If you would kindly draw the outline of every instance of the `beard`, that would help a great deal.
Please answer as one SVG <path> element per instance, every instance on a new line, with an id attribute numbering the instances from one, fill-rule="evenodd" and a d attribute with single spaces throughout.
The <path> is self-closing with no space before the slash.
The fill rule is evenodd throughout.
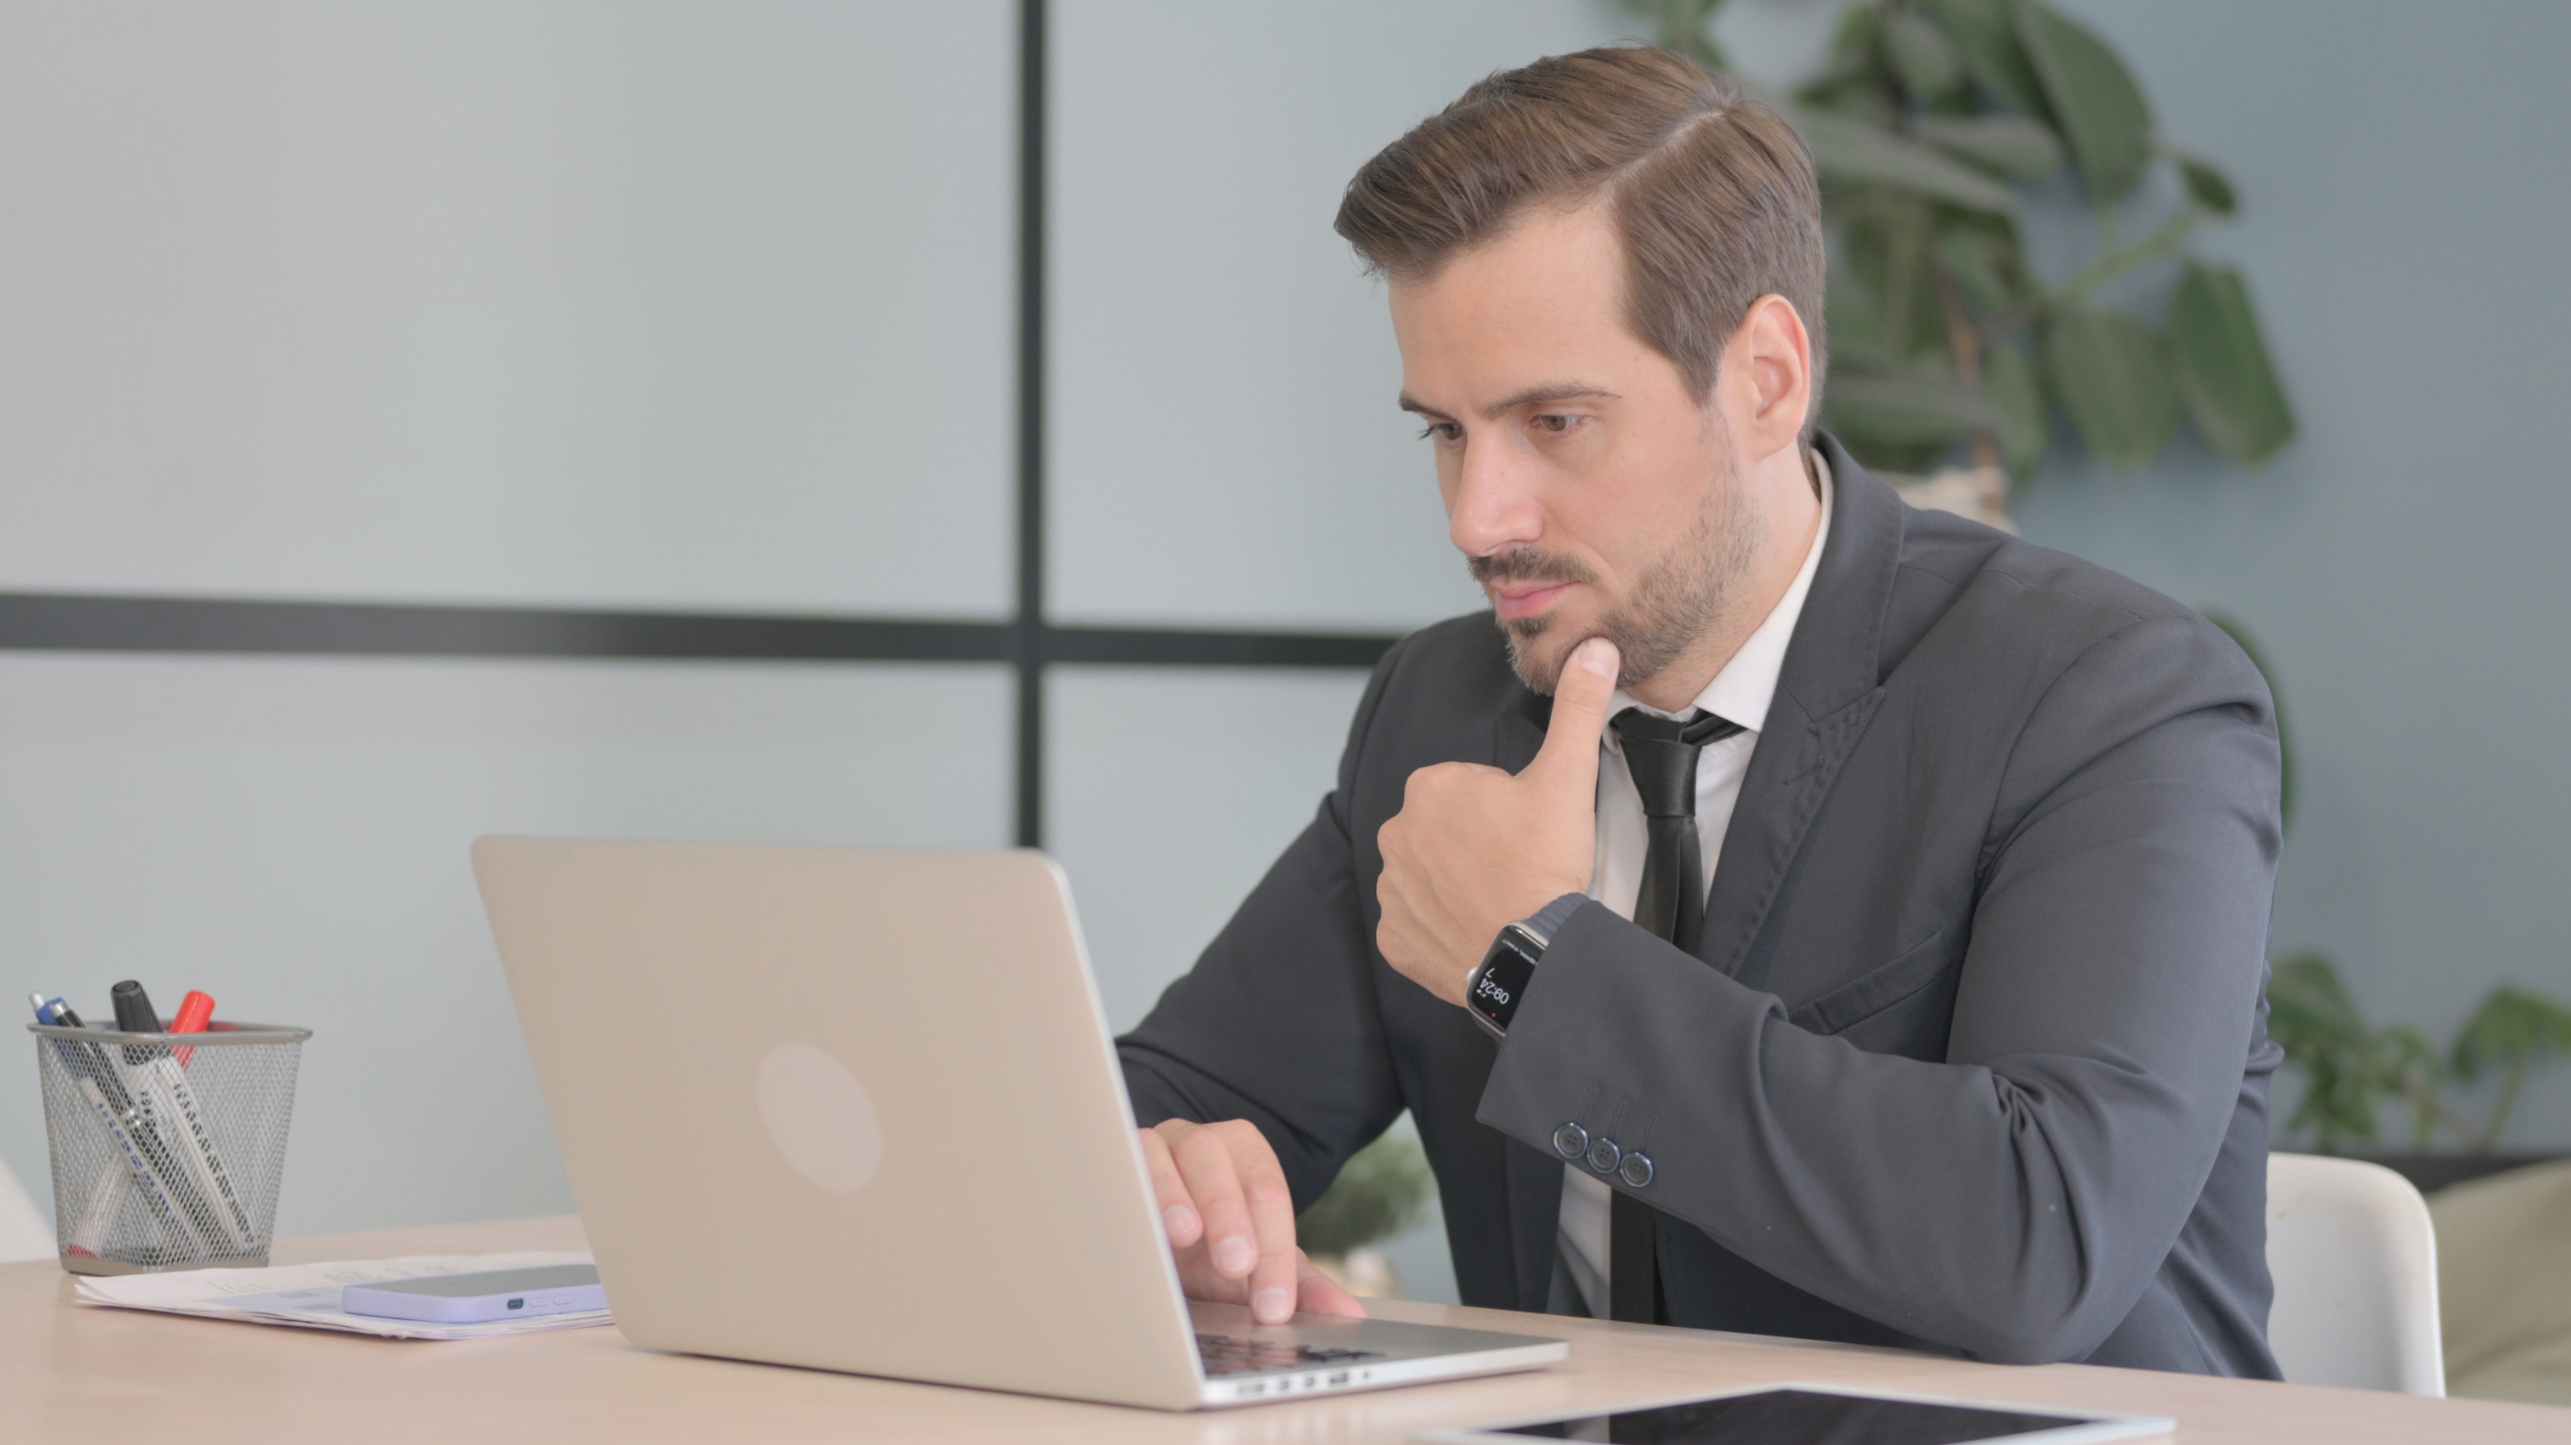
<path id="1" fill-rule="evenodd" d="M 1707 493 L 1685 534 L 1639 571 L 1631 595 L 1608 610 L 1589 631 L 1573 636 L 1556 628 L 1553 614 L 1497 622 L 1505 637 L 1513 671 L 1535 693 L 1551 695 L 1571 649 L 1591 636 L 1604 636 L 1619 648 L 1619 686 L 1629 689 L 1660 675 L 1739 604 L 1740 589 L 1766 537 L 1765 518 L 1749 504 L 1737 470 L 1727 465 Z M 1595 582 L 1595 572 L 1574 558 L 1526 546 L 1467 560 L 1476 582 L 1529 581 L 1551 584 Z"/>

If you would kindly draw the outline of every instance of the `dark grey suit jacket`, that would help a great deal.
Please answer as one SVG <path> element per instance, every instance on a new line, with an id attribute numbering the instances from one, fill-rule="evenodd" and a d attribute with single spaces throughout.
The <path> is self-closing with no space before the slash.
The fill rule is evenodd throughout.
<path id="1" fill-rule="evenodd" d="M 2262 677 L 2225 635 L 2182 606 L 2112 573 L 1949 515 L 1911 510 L 1824 437 L 1837 489 L 1830 535 L 1720 852 L 1700 950 L 1693 958 L 1592 902 L 1560 928 L 1503 1044 L 1386 965 L 1376 951 L 1378 836 L 1415 768 L 1456 759 L 1521 769 L 1540 747 L 1550 703 L 1517 682 L 1486 614 L 1414 633 L 1382 659 L 1358 709 L 1335 790 L 1196 965 L 1120 1045 L 1139 1121 L 1252 1119 L 1275 1145 L 1301 1208 L 1407 1106 L 1437 1174 L 1461 1296 L 1468 1304 L 1541 1310 L 1552 1279 L 1562 1163 L 1548 1139 L 1567 1120 L 1650 1154 L 1666 1306 L 1677 1325 L 1935 1349 L 1996 1361 L 2069 1361 L 2274 1378 L 2263 1242 L 2269 1072 L 2264 961 L 2279 843 L 2277 730 Z"/>

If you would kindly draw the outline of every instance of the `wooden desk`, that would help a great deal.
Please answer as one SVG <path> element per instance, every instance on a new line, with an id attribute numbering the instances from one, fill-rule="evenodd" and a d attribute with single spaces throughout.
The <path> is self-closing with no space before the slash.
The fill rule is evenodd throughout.
<path id="1" fill-rule="evenodd" d="M 1182 1416 L 641 1351 L 610 1327 L 479 1342 L 402 1342 L 74 1306 L 69 1279 L 50 1261 L 0 1266 L 0 1440 L 84 1445 L 146 1439 L 179 1445 L 469 1441 L 762 1441 L 1393 1442 L 1421 1428 L 1625 1404 L 1726 1387 L 1804 1379 L 2173 1416 L 2185 1445 L 2278 1440 L 2571 1442 L 2571 1411 L 2481 1401 L 2450 1401 L 2079 1366 L 1992 1367 L 1854 1347 L 1783 1344 L 1747 1337 L 1401 1303 L 1380 1305 L 1384 1317 L 1567 1335 L 1575 1344 L 1570 1362 L 1540 1372 Z M 577 1220 L 561 1218 L 379 1232 L 281 1242 L 278 1264 L 413 1254 L 583 1248 Z"/>

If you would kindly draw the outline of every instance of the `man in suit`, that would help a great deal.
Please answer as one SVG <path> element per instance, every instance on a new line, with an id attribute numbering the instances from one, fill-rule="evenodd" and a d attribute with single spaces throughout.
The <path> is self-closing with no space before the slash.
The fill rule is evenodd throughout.
<path id="1" fill-rule="evenodd" d="M 1912 511 L 1810 423 L 1823 376 L 1819 194 L 1803 147 L 1779 120 L 1667 52 L 1614 49 L 1552 59 L 1489 79 L 1373 159 L 1350 186 L 1338 227 L 1387 281 L 1408 407 L 1425 421 L 1453 536 L 1493 610 L 1421 630 L 1382 659 L 1357 711 L 1335 790 L 1200 960 L 1120 1048 L 1185 1285 L 1261 1313 L 1357 1308 L 1293 1249 L 1293 1213 L 1406 1108 L 1434 1165 L 1465 1302 L 1929 1349 L 2006 1362 L 2063 1360 L 2271 1377 L 2263 1232 L 2267 1075 L 2263 963 L 2278 846 L 2278 737 L 2260 676 L 2218 629 L 2129 580 L 1955 517 Z"/>

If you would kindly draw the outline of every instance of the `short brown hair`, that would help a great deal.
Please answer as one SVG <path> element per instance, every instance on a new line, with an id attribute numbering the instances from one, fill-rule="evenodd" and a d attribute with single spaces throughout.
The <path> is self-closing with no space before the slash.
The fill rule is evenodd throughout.
<path id="1" fill-rule="evenodd" d="M 1635 335 L 1670 359 L 1698 398 L 1710 398 L 1722 349 L 1758 298 L 1775 293 L 1794 305 L 1812 338 L 1814 414 L 1827 364 L 1823 304 L 1827 265 L 1818 183 L 1804 142 L 1777 114 L 1673 51 L 1629 45 L 1551 57 L 1485 79 L 1372 158 L 1347 186 L 1334 226 L 1375 272 L 1399 280 L 1427 277 L 1463 251 L 1498 237 L 1531 206 L 1607 198 L 1627 260 L 1626 323 Z"/>

